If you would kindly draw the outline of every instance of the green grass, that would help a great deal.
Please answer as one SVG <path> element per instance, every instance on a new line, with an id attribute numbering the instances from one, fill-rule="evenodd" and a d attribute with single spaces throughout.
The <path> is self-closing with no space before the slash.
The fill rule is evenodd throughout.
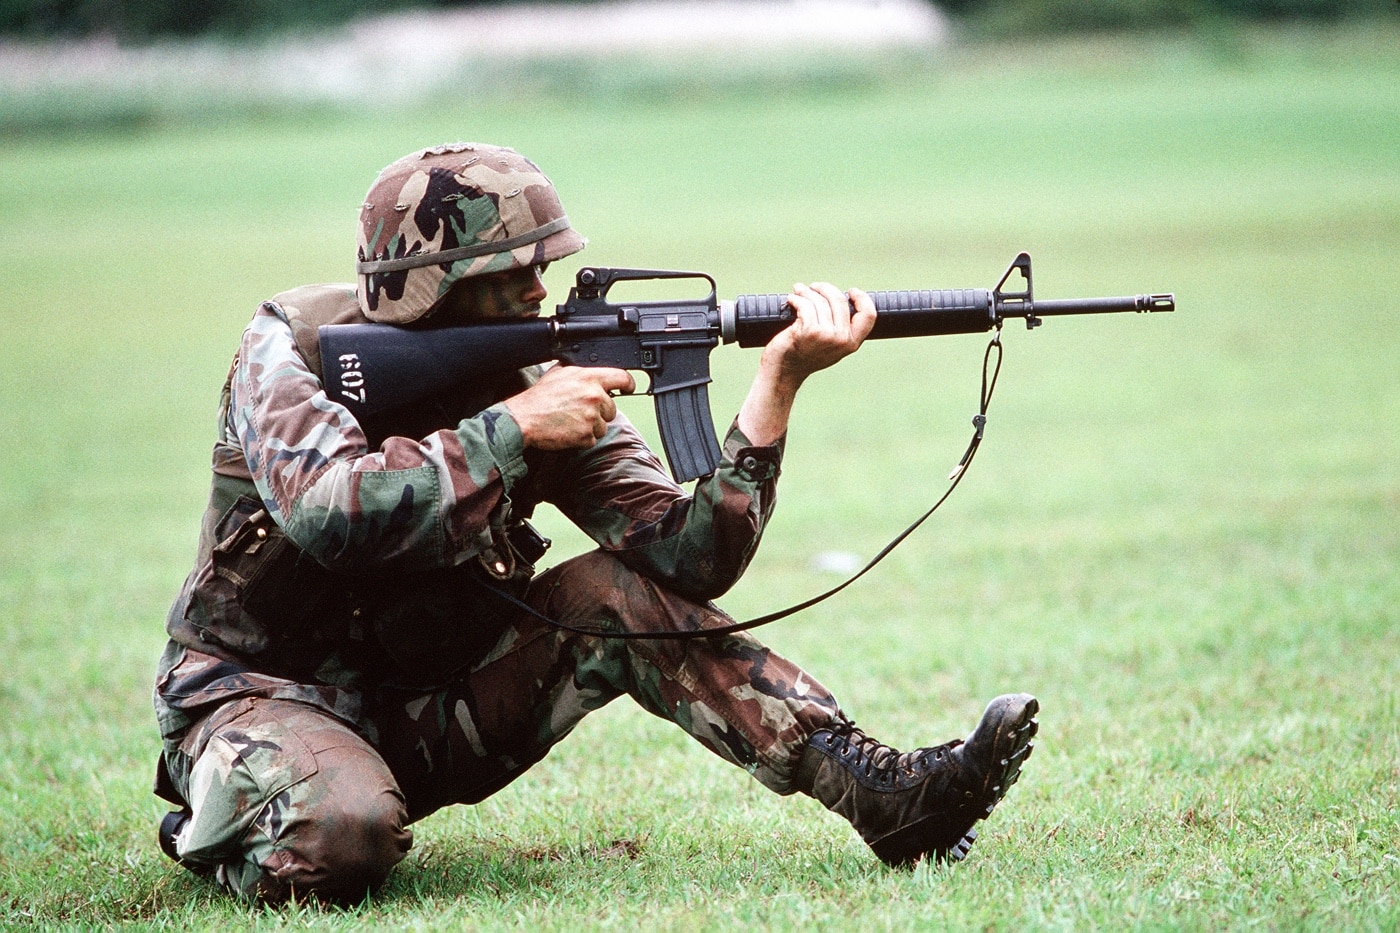
<path id="1" fill-rule="evenodd" d="M 1400 247 L 1400 32 L 1247 33 L 1226 49 L 1182 37 L 970 48 L 903 75 L 817 87 L 617 82 L 641 90 L 621 100 L 579 89 L 381 114 L 268 115 L 69 138 L 8 136 L 0 145 L 0 437 L 0 923 L 185 927 L 663 928 L 1395 928 L 1400 922 L 1400 430 L 1400 348 L 1390 269 Z M 358 910 L 258 910 L 230 902 L 163 860 L 152 840 L 161 805 L 148 792 L 157 741 L 148 701 L 164 611 L 188 568 L 205 488 L 215 395 L 240 329 L 259 299 L 297 283 L 347 278 L 356 206 L 378 168 L 417 145 L 466 136 L 512 144 L 535 157 L 558 183 L 593 263 L 707 269 L 727 296 L 820 276 L 867 287 L 991 286 L 1018 249 L 1031 251 L 1042 297 L 1175 290 L 1177 314 L 1053 320 L 1033 333 L 1012 327 L 984 448 L 950 504 L 874 574 L 834 601 L 769 629 L 763 638 L 822 678 L 876 736 L 905 746 L 963 735 L 991 694 L 1024 688 L 1042 698 L 1042 740 L 1023 777 L 961 867 L 885 872 L 842 822 L 808 799 L 780 799 L 623 702 L 595 715 L 528 776 L 481 806 L 448 810 L 418 824 L 416 847 L 378 900 Z M 807 387 L 796 414 L 778 515 L 753 570 L 724 603 L 739 616 L 774 609 L 836 582 L 809 567 L 816 549 L 872 553 L 938 494 L 971 429 L 981 338 L 877 343 Z M 716 421 L 736 411 L 756 357 L 728 348 L 714 355 Z M 568 530 L 546 521 L 560 558 L 580 545 Z M 573 269 L 559 267 L 548 283 L 561 296 Z M 627 407 L 650 430 L 647 403 Z"/>

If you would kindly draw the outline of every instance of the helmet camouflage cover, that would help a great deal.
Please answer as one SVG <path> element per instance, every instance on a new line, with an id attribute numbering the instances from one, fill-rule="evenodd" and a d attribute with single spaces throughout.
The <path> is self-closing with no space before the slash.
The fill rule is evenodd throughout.
<path id="1" fill-rule="evenodd" d="M 362 312 L 374 322 L 404 324 L 424 316 L 453 283 L 465 277 L 514 269 L 558 259 L 579 251 L 586 242 L 570 225 L 553 185 L 536 165 L 510 148 L 460 142 L 413 152 L 384 169 L 371 187 L 361 210 L 358 242 L 357 293 Z"/>

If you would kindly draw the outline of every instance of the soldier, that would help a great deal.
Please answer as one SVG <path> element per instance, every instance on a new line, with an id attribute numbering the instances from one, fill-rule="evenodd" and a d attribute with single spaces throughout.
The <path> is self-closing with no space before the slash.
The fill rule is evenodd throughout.
<path id="1" fill-rule="evenodd" d="M 322 388 L 318 325 L 372 321 L 426 328 L 470 319 L 535 315 L 544 299 L 543 268 L 583 248 L 548 178 L 513 149 L 461 143 L 412 153 L 382 171 L 361 208 L 357 284 L 299 287 L 263 303 L 248 326 L 224 387 L 213 455 L 213 479 L 194 568 L 169 614 L 154 700 L 163 742 L 156 792 L 178 806 L 161 823 L 159 838 L 166 854 L 242 896 L 276 902 L 293 895 L 354 902 L 381 882 L 412 845 L 409 824 L 449 804 L 479 802 L 533 766 L 589 712 L 624 694 L 780 794 L 807 793 L 847 819 L 883 862 L 909 866 L 924 857 L 959 860 L 1031 751 L 1037 702 L 1027 694 L 998 697 L 968 738 L 902 754 L 864 735 L 816 679 L 746 635 L 626 640 L 564 630 L 545 619 L 596 632 L 700 631 L 730 621 L 712 602 L 744 572 L 772 509 L 789 412 L 802 381 L 857 349 L 876 316 L 865 293 L 799 284 L 787 298 L 798 319 L 764 349 L 752 388 L 723 444 L 723 462 L 689 494 L 675 484 L 612 400 L 635 387 L 626 370 L 572 367 L 525 371 L 436 400 L 389 427 L 359 423 Z M 553 504 L 597 542 L 599 549 L 535 574 L 543 543 L 526 522 L 539 503 Z M 525 602 L 532 614 L 503 599 L 502 590 Z"/>

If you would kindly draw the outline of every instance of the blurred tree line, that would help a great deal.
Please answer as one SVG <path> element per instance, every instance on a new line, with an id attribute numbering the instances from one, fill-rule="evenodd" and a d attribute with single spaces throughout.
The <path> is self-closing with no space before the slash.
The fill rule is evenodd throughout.
<path id="1" fill-rule="evenodd" d="M 318 27 L 342 23 L 363 15 L 392 12 L 412 8 L 483 6 L 491 0 L 315 0 L 0 0 L 0 35 L 30 38 L 108 36 L 133 41 L 162 37 L 190 37 L 206 35 L 244 36 L 302 27 Z"/>
<path id="2" fill-rule="evenodd" d="M 335 25 L 359 16 L 417 8 L 438 8 L 504 5 L 512 0 L 0 0 L 0 35 L 23 38 L 73 37 L 103 35 L 126 41 L 209 35 L 246 36 L 293 28 Z M 1292 20 L 1327 22 L 1363 15 L 1395 14 L 1400 8 L 1400 0 L 938 0 L 935 4 L 966 23 L 995 23 L 1021 33 L 1058 32 L 1188 25 L 1213 20 Z"/>
<path id="3" fill-rule="evenodd" d="M 1142 29 L 1175 26 L 1197 26 L 1233 21 L 1329 23 L 1358 18 L 1400 14 L 1400 0 L 938 0 L 937 4 L 958 19 L 997 34 L 1061 33 L 1116 29 Z"/>

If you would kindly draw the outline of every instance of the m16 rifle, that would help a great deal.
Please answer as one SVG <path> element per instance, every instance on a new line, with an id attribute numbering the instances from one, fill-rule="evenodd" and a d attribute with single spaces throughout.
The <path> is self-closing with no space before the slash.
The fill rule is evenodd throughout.
<path id="1" fill-rule="evenodd" d="M 721 457 L 708 401 L 709 354 L 719 343 L 761 347 L 796 318 L 781 294 L 741 295 L 732 300 L 718 300 L 715 279 L 702 272 L 588 267 L 578 270 L 575 284 L 553 317 L 485 321 L 455 326 L 407 328 L 384 324 L 324 325 L 319 331 L 326 394 L 361 420 L 393 421 L 393 413 L 450 387 L 553 360 L 570 365 L 610 367 L 647 372 L 664 451 L 676 481 L 685 482 L 713 473 Z M 1007 318 L 1024 318 L 1028 329 L 1038 326 L 1046 316 L 1175 310 L 1171 293 L 1117 297 L 1043 300 L 1033 297 L 1030 256 L 1022 251 L 992 290 L 975 288 L 870 292 L 878 315 L 869 339 L 976 333 L 1000 329 Z M 701 298 L 634 302 L 609 300 L 609 290 L 619 282 L 693 278 L 708 283 L 709 293 Z"/>

